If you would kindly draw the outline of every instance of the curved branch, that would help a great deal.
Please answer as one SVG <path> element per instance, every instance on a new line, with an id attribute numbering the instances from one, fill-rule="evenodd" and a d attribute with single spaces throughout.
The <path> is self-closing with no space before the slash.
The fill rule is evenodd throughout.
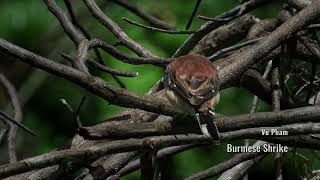
<path id="1" fill-rule="evenodd" d="M 4 75 L 0 74 L 0 82 L 5 88 L 11 100 L 12 106 L 13 106 L 14 118 L 15 122 L 21 122 L 23 118 L 23 115 L 19 100 L 17 94 L 17 93 L 14 87 L 11 83 Z M 10 124 L 10 126 L 8 134 L 8 150 L 10 162 L 15 162 L 17 161 L 16 150 L 16 145 L 17 137 L 18 127 L 12 124 Z"/>
<path id="2" fill-rule="evenodd" d="M 88 52 L 89 49 L 95 47 L 101 48 L 103 50 L 119 60 L 125 63 L 134 64 L 151 64 L 162 67 L 166 66 L 169 63 L 174 59 L 170 58 L 150 57 L 132 57 L 124 54 L 119 51 L 113 46 L 101 40 L 97 39 L 91 39 L 90 41 L 86 41 L 81 53 L 78 56 L 78 61 L 84 62 L 87 60 Z"/>
<path id="3" fill-rule="evenodd" d="M 103 13 L 103 12 L 95 2 L 95 0 L 83 0 L 86 5 L 90 11 L 93 16 L 108 29 L 121 41 L 121 43 L 125 44 L 128 48 L 132 50 L 141 56 L 146 57 L 152 57 L 151 53 L 149 52 L 145 49 L 139 44 L 134 41 L 125 34 L 121 28 L 107 16 Z"/>

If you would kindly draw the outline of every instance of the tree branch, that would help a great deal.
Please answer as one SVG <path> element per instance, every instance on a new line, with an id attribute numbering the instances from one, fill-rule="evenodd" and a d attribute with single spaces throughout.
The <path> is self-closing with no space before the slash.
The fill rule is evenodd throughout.
<path id="1" fill-rule="evenodd" d="M 139 108 L 144 109 L 148 111 L 155 112 L 160 114 L 163 113 L 176 117 L 182 115 L 182 117 L 191 115 L 193 118 L 193 115 L 189 114 L 185 114 L 186 112 L 177 109 L 168 104 L 166 99 L 154 96 L 148 96 L 140 97 L 123 89 L 117 89 L 110 86 L 105 81 L 98 77 L 92 76 L 62 64 L 57 63 L 33 53 L 17 46 L 5 40 L 0 39 L 0 48 L 4 51 L 10 54 L 19 58 L 24 62 L 32 65 L 46 71 L 69 80 L 92 92 L 92 93 L 105 99 L 111 103 L 125 107 Z"/>
<path id="2" fill-rule="evenodd" d="M 257 158 L 264 155 L 266 153 L 263 151 L 259 151 L 261 152 L 243 153 L 239 153 L 235 155 L 230 159 L 221 163 L 218 164 L 205 170 L 192 175 L 184 179 L 187 180 L 200 180 L 209 178 L 219 174 L 237 165 L 242 162 L 253 159 Z M 263 146 L 260 146 L 261 150 Z"/>
<path id="3" fill-rule="evenodd" d="M 56 4 L 55 0 L 44 0 L 47 5 L 49 10 L 56 16 L 59 21 L 65 32 L 76 45 L 77 45 L 81 42 L 86 39 L 84 35 L 74 26 L 71 20 L 67 14 Z"/>
<path id="4" fill-rule="evenodd" d="M 191 34 L 197 32 L 195 31 L 190 31 L 184 30 L 186 31 L 180 30 L 181 31 L 177 30 L 172 30 L 162 29 L 154 27 L 141 24 L 127 18 L 123 17 L 122 19 L 128 23 L 132 25 L 133 25 L 149 30 L 157 32 L 160 32 L 170 34 Z"/>
<path id="5" fill-rule="evenodd" d="M 168 147 L 160 150 L 157 153 L 157 160 L 159 160 L 166 157 L 171 156 L 178 153 L 188 150 L 192 148 L 199 146 L 203 144 L 191 144 L 187 145 L 184 145 Z M 140 167 L 140 160 L 138 159 L 130 162 L 118 172 L 114 175 L 108 178 L 110 178 L 110 179 L 127 175 L 128 174 L 139 169 Z"/>
<path id="6" fill-rule="evenodd" d="M 261 0 L 251 0 L 238 6 L 214 18 L 217 21 L 208 22 L 202 25 L 199 31 L 190 36 L 183 44 L 175 53 L 172 57 L 178 57 L 186 54 L 206 35 L 210 32 L 217 28 L 242 15 L 266 3 L 270 2 L 271 1 Z M 238 13 L 241 8 L 241 13 L 236 16 L 232 16 L 233 14 Z M 229 18 L 230 19 L 226 20 L 219 21 L 219 19 L 227 19 L 225 18 Z M 230 18 L 230 14 L 232 18 Z"/>
<path id="7" fill-rule="evenodd" d="M 145 49 L 142 46 L 131 39 L 122 31 L 122 29 L 107 16 L 103 13 L 103 12 L 95 2 L 94 0 L 83 0 L 86 5 L 90 11 L 93 16 L 102 24 L 108 29 L 119 39 L 121 43 L 125 45 L 130 49 L 139 55 L 143 57 L 150 57 L 152 56 L 150 52 L 149 52 Z"/>
<path id="8" fill-rule="evenodd" d="M 202 135 L 194 135 L 189 135 L 161 136 L 138 139 L 133 139 L 112 141 L 95 145 L 89 147 L 79 148 L 75 150 L 71 149 L 56 151 L 26 159 L 18 162 L 0 166 L 0 178 L 7 177 L 14 174 L 26 172 L 31 170 L 45 167 L 61 163 L 61 162 L 66 161 L 70 163 L 78 163 L 95 159 L 103 155 L 139 150 L 142 148 L 150 147 L 154 149 L 164 148 L 164 147 L 187 144 L 194 143 L 198 144 L 212 142 L 212 139 L 209 138 Z M 280 131 L 289 131 L 291 135 L 314 133 L 320 133 L 320 123 L 307 123 L 303 124 L 287 125 L 274 128 Z M 221 140 L 228 140 L 242 138 L 257 138 L 261 137 L 261 129 L 270 129 L 270 127 L 265 127 L 263 128 L 258 128 L 244 129 L 225 133 L 221 133 Z M 300 148 L 300 143 L 296 145 Z M 266 139 L 273 139 L 269 137 Z M 320 147 L 315 147 L 319 149 Z"/>
<path id="9" fill-rule="evenodd" d="M 2 83 L 6 90 L 11 100 L 12 106 L 13 104 L 14 120 L 17 122 L 21 122 L 23 118 L 22 110 L 20 104 L 16 91 L 14 87 L 11 83 L 4 75 L 0 74 L 0 82 Z M 10 162 L 15 162 L 17 161 L 16 152 L 16 143 L 18 127 L 10 123 L 10 126 L 8 134 L 8 150 Z"/>
<path id="10" fill-rule="evenodd" d="M 163 29 L 170 30 L 174 30 L 176 29 L 172 26 L 163 21 L 158 19 L 154 17 L 149 14 L 146 13 L 141 10 L 136 6 L 134 4 L 127 0 L 111 0 L 114 2 L 120 5 L 129 10 L 149 23 L 153 26 Z"/>
<path id="11" fill-rule="evenodd" d="M 130 124 L 126 123 L 109 124 L 81 128 L 79 133 L 86 138 L 93 139 L 120 139 L 134 137 L 162 135 L 193 133 L 201 133 L 197 126 L 197 121 L 192 121 L 164 120 L 160 121 L 141 123 L 134 123 Z M 309 106 L 300 108 L 285 110 L 277 112 L 261 112 L 257 113 L 232 116 L 227 116 L 217 117 L 215 120 L 217 126 L 221 132 L 225 132 L 230 131 L 248 128 L 261 127 L 284 125 L 299 123 L 319 122 L 320 112 L 320 106 Z"/>

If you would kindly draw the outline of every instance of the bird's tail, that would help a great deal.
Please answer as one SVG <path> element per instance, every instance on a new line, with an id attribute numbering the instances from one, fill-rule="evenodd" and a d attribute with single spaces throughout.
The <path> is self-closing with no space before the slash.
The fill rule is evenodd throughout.
<path id="1" fill-rule="evenodd" d="M 220 138 L 218 129 L 214 121 L 214 116 L 213 112 L 208 111 L 206 112 L 198 112 L 196 115 L 200 128 L 203 134 L 216 140 L 219 140 Z"/>

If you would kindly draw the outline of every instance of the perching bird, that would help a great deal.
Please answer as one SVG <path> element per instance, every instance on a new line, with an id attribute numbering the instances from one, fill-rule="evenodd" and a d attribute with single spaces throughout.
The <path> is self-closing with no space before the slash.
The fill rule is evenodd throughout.
<path id="1" fill-rule="evenodd" d="M 177 105 L 184 106 L 188 106 L 194 108 L 199 125 L 201 130 L 203 134 L 210 137 L 214 139 L 219 139 L 219 132 L 214 122 L 214 116 L 213 109 L 218 103 L 220 99 L 219 88 L 219 80 L 217 71 L 217 67 L 212 64 L 208 59 L 200 55 L 191 54 L 177 58 L 168 65 L 165 72 L 163 80 L 164 85 L 167 91 L 168 99 L 173 102 Z"/>

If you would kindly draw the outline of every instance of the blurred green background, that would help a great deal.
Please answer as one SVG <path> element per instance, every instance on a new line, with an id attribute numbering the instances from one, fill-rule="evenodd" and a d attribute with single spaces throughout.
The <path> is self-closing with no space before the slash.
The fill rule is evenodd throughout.
<path id="1" fill-rule="evenodd" d="M 100 122 L 112 116 L 121 111 L 120 107 L 113 105 L 64 80 L 35 69 L 21 63 L 10 57 L 0 53 L 0 72 L 4 73 L 15 85 L 20 92 L 23 103 L 24 123 L 38 134 L 37 138 L 30 136 L 20 131 L 18 140 L 18 155 L 20 159 L 47 152 L 67 142 L 75 134 L 76 126 L 71 115 L 58 99 L 64 99 L 75 108 L 79 103 L 82 96 L 86 95 L 87 99 L 80 113 L 83 124 L 89 126 Z M 56 19 L 48 10 L 43 1 L 35 0 L 0 0 L 0 37 L 56 61 L 67 63 L 60 56 L 60 52 L 67 52 L 74 55 L 74 45 L 63 32 Z M 189 35 L 171 35 L 153 32 L 127 24 L 120 18 L 125 17 L 144 23 L 141 19 L 125 9 L 109 1 L 105 1 L 103 7 L 105 13 L 121 26 L 130 37 L 140 43 L 154 54 L 159 56 L 170 57 Z M 207 168 L 232 156 L 226 152 L 225 144 L 218 146 L 210 146 L 193 149 L 165 159 L 161 164 L 165 164 L 166 169 L 164 174 L 169 179 L 181 179 L 202 169 Z M 178 0 L 174 1 L 166 0 L 159 1 L 151 0 L 139 0 L 131 2 L 136 3 L 140 8 L 182 30 L 185 26 L 195 4 L 195 0 Z M 147 92 L 162 76 L 163 69 L 148 65 L 130 65 L 122 63 L 103 53 L 104 61 L 110 66 L 122 70 L 139 72 L 139 76 L 134 78 L 120 78 L 125 84 L 129 90 L 141 95 Z M 230 115 L 250 112 L 252 97 L 248 91 L 238 88 L 231 88 L 222 91 L 221 102 L 216 109 L 218 113 Z M 313 169 L 320 167 L 319 162 L 309 161 L 316 152 L 309 150 L 297 151 L 310 159 L 298 158 L 300 154 L 286 153 L 284 172 L 285 179 L 300 179 L 305 173 L 304 164 Z M 81 22 L 93 37 L 97 37 L 114 44 L 117 40 L 100 24 L 91 16 L 81 1 L 75 1 L 77 13 Z M 237 5 L 238 1 L 234 0 L 225 1 L 211 0 L 203 0 L 197 14 L 213 17 Z M 249 178 L 273 179 L 273 155 L 269 155 L 251 171 Z M 280 5 L 271 5 L 252 12 L 261 19 L 275 16 L 280 9 Z M 0 163 L 7 163 L 7 155 L 4 142 L 1 147 Z M 95 72 L 113 85 L 118 86 L 109 74 Z M 0 107 L 4 109 L 7 101 L 5 94 L 0 91 Z M 195 18 L 191 29 L 197 29 L 204 21 Z M 271 110 L 269 106 L 260 102 L 257 111 L 264 111 Z M 136 179 L 140 172 L 136 172 L 123 179 Z M 233 141 L 234 144 L 243 144 L 243 141 Z M 60 6 L 65 9 L 63 2 L 58 0 Z M 131 54 L 126 49 L 119 47 L 122 51 Z"/>

